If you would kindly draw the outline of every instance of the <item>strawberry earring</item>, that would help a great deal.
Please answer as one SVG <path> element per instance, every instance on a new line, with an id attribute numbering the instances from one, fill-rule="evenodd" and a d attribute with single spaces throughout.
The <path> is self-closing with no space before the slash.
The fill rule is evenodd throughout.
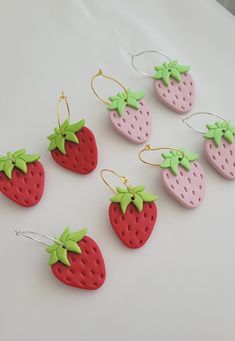
<path id="1" fill-rule="evenodd" d="M 38 154 L 26 154 L 25 148 L 14 152 L 9 152 L 6 154 L 0 154 L 0 191 L 7 197 L 12 201 L 19 205 L 24 207 L 28 207 L 36 205 L 40 200 L 42 196 L 44 188 L 44 180 L 45 176 L 44 169 L 41 163 L 38 161 L 40 157 Z"/>
<path id="2" fill-rule="evenodd" d="M 126 89 L 120 82 L 108 76 L 104 75 L 100 69 L 97 74 L 92 77 L 91 82 L 91 86 L 92 90 L 97 98 L 107 105 L 107 108 L 109 112 L 109 118 L 112 125 L 115 130 L 121 135 L 133 143 L 140 144 L 146 142 L 149 138 L 151 133 L 151 129 L 152 121 L 151 113 L 146 104 L 143 100 L 144 96 L 144 92 L 134 92 L 130 89 Z M 101 76 L 118 84 L 124 91 L 114 96 L 110 96 L 107 100 L 99 96 L 95 89 L 93 84 L 95 79 L 100 76 Z"/>
<path id="3" fill-rule="evenodd" d="M 101 172 L 102 179 L 115 195 L 110 199 L 111 203 L 109 207 L 109 216 L 110 222 L 115 232 L 124 245 L 130 248 L 138 248 L 143 246 L 149 238 L 155 225 L 157 218 L 157 207 L 155 203 L 157 196 L 147 193 L 144 186 L 132 186 L 128 184 L 128 178 L 125 176 L 121 176 L 112 170 L 104 169 Z M 125 187 L 117 187 L 116 190 L 111 187 L 104 176 L 105 171 L 113 174 L 119 178 Z"/>
<path id="4" fill-rule="evenodd" d="M 87 229 L 83 229 L 72 233 L 68 226 L 59 238 L 55 238 L 31 231 L 22 231 L 19 229 L 15 230 L 17 236 L 22 236 L 37 242 L 46 246 L 46 250 L 50 255 L 48 264 L 51 268 L 53 275 L 64 284 L 81 289 L 92 290 L 98 289 L 104 283 L 106 274 L 104 261 L 100 249 L 94 240 L 86 235 L 87 233 Z M 54 245 L 50 243 L 54 241 Z"/>
<path id="5" fill-rule="evenodd" d="M 204 146 L 207 158 L 209 162 L 216 170 L 220 174 L 227 179 L 231 180 L 235 180 L 235 142 L 234 138 L 235 132 L 235 126 L 231 125 L 230 121 L 225 120 L 222 116 L 212 113 L 203 112 L 199 112 L 190 115 L 190 116 L 182 118 L 183 122 L 191 129 L 202 134 L 205 139 Z M 213 116 L 220 119 L 213 124 L 206 124 L 207 131 L 200 130 L 193 127 L 188 121 L 192 117 L 199 115 L 206 115 Z"/>
<path id="6" fill-rule="evenodd" d="M 62 91 L 62 93 L 57 103 L 57 113 L 58 127 L 54 128 L 54 133 L 48 137 L 50 143 L 48 149 L 50 151 L 53 158 L 59 165 L 71 171 L 76 172 L 80 174 L 87 174 L 91 172 L 96 168 L 98 156 L 96 141 L 94 136 L 90 129 L 85 126 L 85 120 L 83 119 L 76 123 L 70 124 L 70 111 L 67 98 Z M 60 115 L 61 105 L 63 101 L 66 106 L 68 118 L 61 124 L 60 119 Z"/>
<path id="7" fill-rule="evenodd" d="M 158 97 L 165 105 L 174 111 L 178 113 L 185 113 L 189 112 L 192 108 L 193 103 L 195 95 L 194 82 L 191 75 L 188 72 L 190 68 L 189 66 L 183 65 L 178 64 L 177 60 L 172 60 L 164 53 L 160 51 L 148 50 L 150 51 L 145 51 L 135 54 L 131 53 L 131 63 L 134 70 L 140 74 L 140 75 L 153 78 L 155 80 L 154 85 L 155 90 Z M 148 53 L 146 54 L 153 53 L 163 56 L 167 61 L 161 65 L 155 66 L 155 74 L 149 74 L 144 72 L 135 66 L 135 58 L 142 55 Z"/>
<path id="8" fill-rule="evenodd" d="M 198 158 L 198 154 L 188 152 L 183 149 L 179 149 L 167 147 L 153 148 L 148 144 L 144 149 L 139 152 L 138 156 L 140 160 L 146 164 L 162 168 L 162 175 L 163 181 L 167 189 L 172 196 L 181 204 L 187 208 L 194 208 L 200 205 L 204 197 L 205 189 L 205 178 L 204 171 L 201 165 L 197 160 Z M 163 158 L 163 163 L 152 163 L 145 161 L 142 157 L 142 153 L 149 151 L 159 151 L 162 150 L 168 150 L 169 152 L 161 154 Z"/>

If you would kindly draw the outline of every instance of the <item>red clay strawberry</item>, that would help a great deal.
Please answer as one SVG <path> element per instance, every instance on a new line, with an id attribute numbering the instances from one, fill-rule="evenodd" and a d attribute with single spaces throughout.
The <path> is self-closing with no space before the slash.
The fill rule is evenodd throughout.
<path id="1" fill-rule="evenodd" d="M 139 144 L 146 142 L 149 138 L 151 133 L 152 119 L 152 115 L 145 102 L 142 100 L 144 96 L 144 92 L 134 92 L 129 89 L 128 88 L 127 92 L 119 93 L 115 96 L 112 96 L 108 99 L 112 102 L 108 105 L 109 115 L 110 121 L 116 131 L 130 141 L 134 143 Z"/>
<path id="2" fill-rule="evenodd" d="M 37 160 L 41 157 L 37 154 L 30 155 L 25 153 L 25 149 L 21 149 L 13 153 L 9 152 L 4 156 L 0 156 L 0 190 L 4 195 L 17 204 L 21 206 L 28 207 L 35 205 L 39 202 L 42 196 L 44 188 L 44 169 L 41 163 Z"/>
<path id="3" fill-rule="evenodd" d="M 191 76 L 188 72 L 190 68 L 189 66 L 181 65 L 178 64 L 177 60 L 174 60 L 155 67 L 156 72 L 153 78 L 157 80 L 154 83 L 155 89 L 158 96 L 161 101 L 170 108 L 176 112 L 181 113 L 185 113 L 189 112 L 192 108 L 194 100 L 195 92 L 194 84 L 193 80 Z"/>
<path id="4" fill-rule="evenodd" d="M 85 229 L 71 233 L 70 229 L 67 227 L 58 239 L 58 242 L 47 248 L 47 252 L 51 255 L 49 260 L 49 264 L 55 277 L 65 284 L 74 287 L 89 290 L 94 290 L 99 288 L 105 281 L 106 274 L 104 261 L 100 249 L 94 240 L 86 235 L 88 229 Z"/>
<path id="5" fill-rule="evenodd" d="M 149 194 L 144 191 L 144 186 L 127 186 L 127 188 L 116 188 L 117 194 L 111 198 L 111 202 L 109 209 L 109 216 L 112 227 L 121 241 L 129 248 L 138 248 L 143 246 L 149 238 L 155 225 L 157 218 L 157 207 L 154 202 L 158 198 L 154 195 Z"/>
<path id="6" fill-rule="evenodd" d="M 69 170 L 82 174 L 87 174 L 91 172 L 96 168 L 97 164 L 98 155 L 97 151 L 97 147 L 95 138 L 91 130 L 84 126 L 86 121 L 83 119 L 76 123 L 70 125 L 69 119 L 66 119 L 63 124 L 58 127 L 54 129 L 54 133 L 48 137 L 50 143 L 48 149 L 50 151 L 53 158 L 59 165 Z"/>
<path id="7" fill-rule="evenodd" d="M 221 175 L 230 180 L 235 180 L 235 142 L 234 138 L 235 132 L 235 127 L 231 125 L 230 121 L 218 121 L 214 124 L 207 124 L 208 132 L 204 136 L 206 140 L 205 143 L 206 154 L 209 162 Z"/>
<path id="8" fill-rule="evenodd" d="M 160 166 L 163 169 L 162 172 L 163 179 L 167 189 L 172 196 L 179 202 L 184 206 L 188 208 L 194 208 L 200 205 L 204 197 L 205 189 L 205 177 L 203 169 L 201 165 L 198 161 L 194 161 L 198 158 L 198 154 L 188 152 L 184 150 L 172 150 L 168 153 L 163 153 L 162 155 L 165 160 Z"/>

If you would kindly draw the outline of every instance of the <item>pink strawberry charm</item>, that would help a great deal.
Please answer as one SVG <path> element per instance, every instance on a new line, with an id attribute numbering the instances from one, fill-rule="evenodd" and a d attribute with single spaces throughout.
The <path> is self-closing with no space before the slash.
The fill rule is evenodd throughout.
<path id="1" fill-rule="evenodd" d="M 172 196 L 180 203 L 184 206 L 188 208 L 194 208 L 200 205 L 204 197 L 205 189 L 205 177 L 203 169 L 201 165 L 197 160 L 198 154 L 188 152 L 184 150 L 172 150 L 168 153 L 163 153 L 164 162 L 159 165 L 162 169 L 162 175 L 164 183 L 167 189 Z"/>
<path id="2" fill-rule="evenodd" d="M 146 142 L 149 138 L 151 133 L 151 128 L 152 122 L 151 113 L 146 104 L 143 100 L 144 92 L 133 92 L 128 88 L 127 92 L 119 93 L 115 96 L 108 97 L 111 102 L 108 106 L 109 114 L 110 121 L 115 130 L 123 136 L 130 141 L 134 143 L 139 144 Z"/>
<path id="3" fill-rule="evenodd" d="M 21 149 L 13 153 L 9 152 L 7 154 L 0 157 L 0 192 L 12 201 L 19 205 L 24 207 L 28 207 L 36 205 L 40 200 L 42 196 L 44 188 L 44 169 L 42 165 L 38 160 L 41 157 L 37 154 L 26 154 L 25 149 Z"/>
<path id="4" fill-rule="evenodd" d="M 214 124 L 207 124 L 208 131 L 204 134 L 205 140 L 205 147 L 207 158 L 210 163 L 217 171 L 220 174 L 224 177 L 230 180 L 235 180 L 235 142 L 234 138 L 235 132 L 235 126 L 232 126 L 230 122 L 224 120 L 222 121 L 218 121 Z"/>
<path id="5" fill-rule="evenodd" d="M 189 66 L 181 65 L 178 64 L 177 60 L 164 63 L 160 66 L 155 67 L 156 72 L 153 78 L 157 80 L 154 83 L 155 90 L 159 98 L 163 103 L 174 111 L 178 113 L 185 113 L 189 112 L 192 108 L 194 100 L 195 93 L 194 84 L 192 77 L 188 72 L 190 68 Z"/>

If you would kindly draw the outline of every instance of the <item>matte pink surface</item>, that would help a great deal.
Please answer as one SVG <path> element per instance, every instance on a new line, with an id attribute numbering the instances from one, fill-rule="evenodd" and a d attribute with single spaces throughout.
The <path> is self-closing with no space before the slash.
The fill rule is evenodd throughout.
<path id="1" fill-rule="evenodd" d="M 133 143 L 140 144 L 146 142 L 149 138 L 151 133 L 152 117 L 151 113 L 144 101 L 140 100 L 139 103 L 140 105 L 138 110 L 135 109 L 128 106 L 126 107 L 124 112 L 122 116 L 115 110 L 109 111 L 109 116 L 111 123 L 116 131 L 123 136 Z"/>
<path id="2" fill-rule="evenodd" d="M 166 105 L 174 111 L 178 113 L 185 113 L 189 112 L 192 108 L 194 101 L 195 93 L 195 89 L 193 80 L 190 74 L 186 73 L 181 75 L 181 81 L 179 82 L 172 78 L 170 78 L 169 84 L 167 87 L 161 80 L 157 80 L 153 83 L 157 94 L 160 100 Z"/>
<path id="3" fill-rule="evenodd" d="M 230 180 L 234 180 L 235 178 L 235 139 L 232 144 L 228 143 L 225 139 L 222 138 L 221 142 L 219 147 L 216 146 L 213 140 L 206 140 L 205 142 L 205 146 L 206 154 L 207 158 L 210 163 L 221 175 Z"/>
<path id="4" fill-rule="evenodd" d="M 191 162 L 191 168 L 189 172 L 180 166 L 179 167 L 177 176 L 173 175 L 170 169 L 163 169 L 162 172 L 163 179 L 169 193 L 180 203 L 187 208 L 195 208 L 200 205 L 204 197 L 205 189 L 205 178 L 203 169 L 201 165 L 198 161 Z"/>

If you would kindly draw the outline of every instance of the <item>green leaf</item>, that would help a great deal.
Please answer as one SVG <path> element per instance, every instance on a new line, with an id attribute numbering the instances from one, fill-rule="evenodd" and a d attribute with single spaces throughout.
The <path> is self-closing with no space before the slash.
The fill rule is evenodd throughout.
<path id="1" fill-rule="evenodd" d="M 171 158 L 169 158 L 165 159 L 161 164 L 160 167 L 163 168 L 169 168 L 171 165 Z"/>
<path id="2" fill-rule="evenodd" d="M 48 260 L 48 265 L 52 266 L 53 265 L 59 261 L 57 260 L 59 260 L 57 256 L 57 252 L 55 250 L 51 255 L 49 261 Z"/>
<path id="3" fill-rule="evenodd" d="M 207 124 L 206 126 L 209 130 L 213 129 L 217 129 L 217 126 L 214 124 Z"/>
<path id="4" fill-rule="evenodd" d="M 109 104 L 107 108 L 109 109 L 107 110 L 113 110 L 117 109 L 118 105 L 118 100 L 116 100 L 110 103 Z M 111 98 L 110 96 L 109 99 Z"/>
<path id="5" fill-rule="evenodd" d="M 27 163 L 31 163 L 37 161 L 40 157 L 40 155 L 38 154 L 25 154 L 21 155 L 18 157 Z"/>
<path id="6" fill-rule="evenodd" d="M 165 69 L 163 72 L 162 77 L 163 82 L 167 87 L 169 85 L 169 81 L 170 73 L 168 70 L 169 69 Z"/>
<path id="7" fill-rule="evenodd" d="M 66 129 L 69 125 L 69 119 L 66 119 L 60 127 L 60 129 L 65 130 L 66 130 Z"/>
<path id="8" fill-rule="evenodd" d="M 12 171 L 14 167 L 14 165 L 12 161 L 10 160 L 6 160 L 8 161 L 5 161 L 3 168 L 3 170 L 5 173 L 7 177 L 11 179 L 12 177 Z"/>
<path id="9" fill-rule="evenodd" d="M 135 194 L 135 197 L 132 201 L 133 204 L 135 205 L 139 212 L 141 212 L 143 208 L 143 202 L 142 198 L 139 194 Z"/>
<path id="10" fill-rule="evenodd" d="M 48 253 L 53 253 L 59 246 L 59 244 L 55 243 L 54 244 L 47 247 L 46 250 Z"/>
<path id="11" fill-rule="evenodd" d="M 139 194 L 144 202 L 151 202 L 156 201 L 156 200 L 158 197 L 154 195 L 150 194 L 146 192 L 143 192 L 139 193 Z"/>
<path id="12" fill-rule="evenodd" d="M 191 153 L 184 151 L 183 154 L 189 161 L 194 161 L 198 159 L 199 155 L 200 154 L 195 153 Z"/>
<path id="13" fill-rule="evenodd" d="M 56 139 L 52 140 L 51 139 L 49 146 L 48 147 L 48 151 L 51 151 L 57 148 L 55 140 Z"/>
<path id="14" fill-rule="evenodd" d="M 181 80 L 181 76 L 180 73 L 176 67 L 173 67 L 171 71 L 171 76 L 174 78 L 179 82 Z"/>
<path id="15" fill-rule="evenodd" d="M 132 200 L 133 195 L 129 193 L 125 193 L 127 194 L 124 194 L 122 199 L 121 202 L 121 209 L 123 214 L 125 214 L 127 206 L 129 205 Z"/>
<path id="16" fill-rule="evenodd" d="M 19 158 L 16 158 L 15 161 L 15 166 L 22 171 L 22 172 L 27 173 L 27 166 L 25 161 Z"/>
<path id="17" fill-rule="evenodd" d="M 122 193 L 117 193 L 117 194 L 113 196 L 110 200 L 112 201 L 110 202 L 119 203 L 120 203 L 124 194 Z"/>
<path id="18" fill-rule="evenodd" d="M 85 228 L 79 231 L 75 231 L 77 232 L 72 233 L 69 239 L 75 242 L 78 242 L 84 238 L 87 233 L 87 228 Z"/>
<path id="19" fill-rule="evenodd" d="M 185 73 L 189 71 L 190 70 L 190 66 L 182 65 L 178 65 L 177 63 L 176 67 L 180 73 Z"/>
<path id="20" fill-rule="evenodd" d="M 120 99 L 117 103 L 117 109 L 119 114 L 122 115 L 124 110 L 126 106 L 126 103 L 124 99 Z"/>
<path id="21" fill-rule="evenodd" d="M 115 101 L 119 100 L 119 96 L 118 95 L 116 96 L 112 96 L 108 97 L 109 100 L 113 102 L 114 101 Z"/>
<path id="22" fill-rule="evenodd" d="M 144 191 L 145 187 L 146 186 L 140 185 L 142 186 L 137 186 L 133 187 L 133 192 L 135 193 L 138 192 L 136 193 Z"/>
<path id="23" fill-rule="evenodd" d="M 213 128 L 212 130 L 208 130 L 208 132 L 207 132 L 203 135 L 204 137 L 209 139 L 214 138 L 215 132 L 215 131 Z"/>
<path id="24" fill-rule="evenodd" d="M 139 105 L 136 99 L 132 97 L 128 97 L 127 104 L 128 105 L 136 109 L 138 109 Z"/>
<path id="25" fill-rule="evenodd" d="M 124 188 L 116 187 L 116 191 L 119 193 L 127 193 L 128 192 L 127 188 Z"/>
<path id="26" fill-rule="evenodd" d="M 168 153 L 164 153 L 160 154 L 163 156 L 161 157 L 167 158 L 171 158 L 173 154 L 170 152 Z"/>
<path id="27" fill-rule="evenodd" d="M 158 80 L 161 79 L 162 79 L 163 74 L 163 70 L 158 70 L 160 71 L 157 71 L 155 75 L 154 74 L 153 78 Z"/>
<path id="28" fill-rule="evenodd" d="M 63 246 L 59 246 L 56 251 L 59 262 L 60 261 L 64 264 L 68 266 L 70 266 L 70 263 L 67 257 L 67 249 L 63 248 Z"/>
<path id="29" fill-rule="evenodd" d="M 137 101 L 140 101 L 145 95 L 146 94 L 142 91 L 140 92 L 136 92 L 132 93 L 134 97 Z"/>
<path id="30" fill-rule="evenodd" d="M 0 161 L 0 171 L 3 171 L 4 165 L 4 161 Z"/>
<path id="31" fill-rule="evenodd" d="M 22 150 L 19 150 L 13 153 L 12 155 L 13 157 L 17 157 L 23 154 L 25 154 L 25 149 L 20 149 Z"/>
<path id="32" fill-rule="evenodd" d="M 50 135 L 47 137 L 47 139 L 52 140 L 54 140 L 56 138 L 57 134 L 55 133 Z"/>
<path id="33" fill-rule="evenodd" d="M 222 129 L 219 128 L 215 130 L 214 137 L 215 144 L 218 146 L 220 145 L 221 139 L 223 135 L 223 133 Z"/>
<path id="34" fill-rule="evenodd" d="M 227 130 L 223 135 L 224 138 L 231 144 L 233 141 L 233 137 L 234 139 L 233 134 L 231 130 Z"/>
<path id="35" fill-rule="evenodd" d="M 60 241 L 64 243 L 67 238 L 70 237 L 71 234 L 70 229 L 71 228 L 67 227 L 66 228 L 63 232 L 59 238 L 59 242 Z"/>
<path id="36" fill-rule="evenodd" d="M 66 154 L 65 149 L 65 138 L 61 135 L 57 135 L 56 140 L 55 140 L 57 148 L 64 154 Z"/>
<path id="37" fill-rule="evenodd" d="M 70 125 L 66 128 L 66 132 L 69 131 L 73 132 L 74 133 L 75 133 L 79 131 L 83 128 L 85 124 L 85 120 L 83 119 L 80 120 L 80 121 Z"/>
<path id="38" fill-rule="evenodd" d="M 179 161 L 178 157 L 173 157 L 171 160 L 171 166 L 170 166 L 172 171 L 174 175 L 177 175 L 178 173 L 178 169 Z"/>
<path id="39" fill-rule="evenodd" d="M 160 66 L 156 66 L 153 68 L 157 71 L 164 70 L 165 67 L 162 65 L 158 65 Z"/>
<path id="40" fill-rule="evenodd" d="M 80 254 L 81 254 L 81 250 L 77 243 L 75 241 L 71 240 L 67 240 L 64 244 L 65 248 L 69 251 L 74 252 Z"/>
<path id="41" fill-rule="evenodd" d="M 190 165 L 190 161 L 185 157 L 184 156 L 180 162 L 180 165 L 185 168 L 185 169 L 189 171 L 191 167 Z"/>
<path id="42" fill-rule="evenodd" d="M 70 131 L 66 131 L 65 134 L 66 135 L 65 138 L 66 140 L 71 141 L 75 143 L 78 143 L 78 139 L 76 135 L 74 135 L 76 134 Z"/>

